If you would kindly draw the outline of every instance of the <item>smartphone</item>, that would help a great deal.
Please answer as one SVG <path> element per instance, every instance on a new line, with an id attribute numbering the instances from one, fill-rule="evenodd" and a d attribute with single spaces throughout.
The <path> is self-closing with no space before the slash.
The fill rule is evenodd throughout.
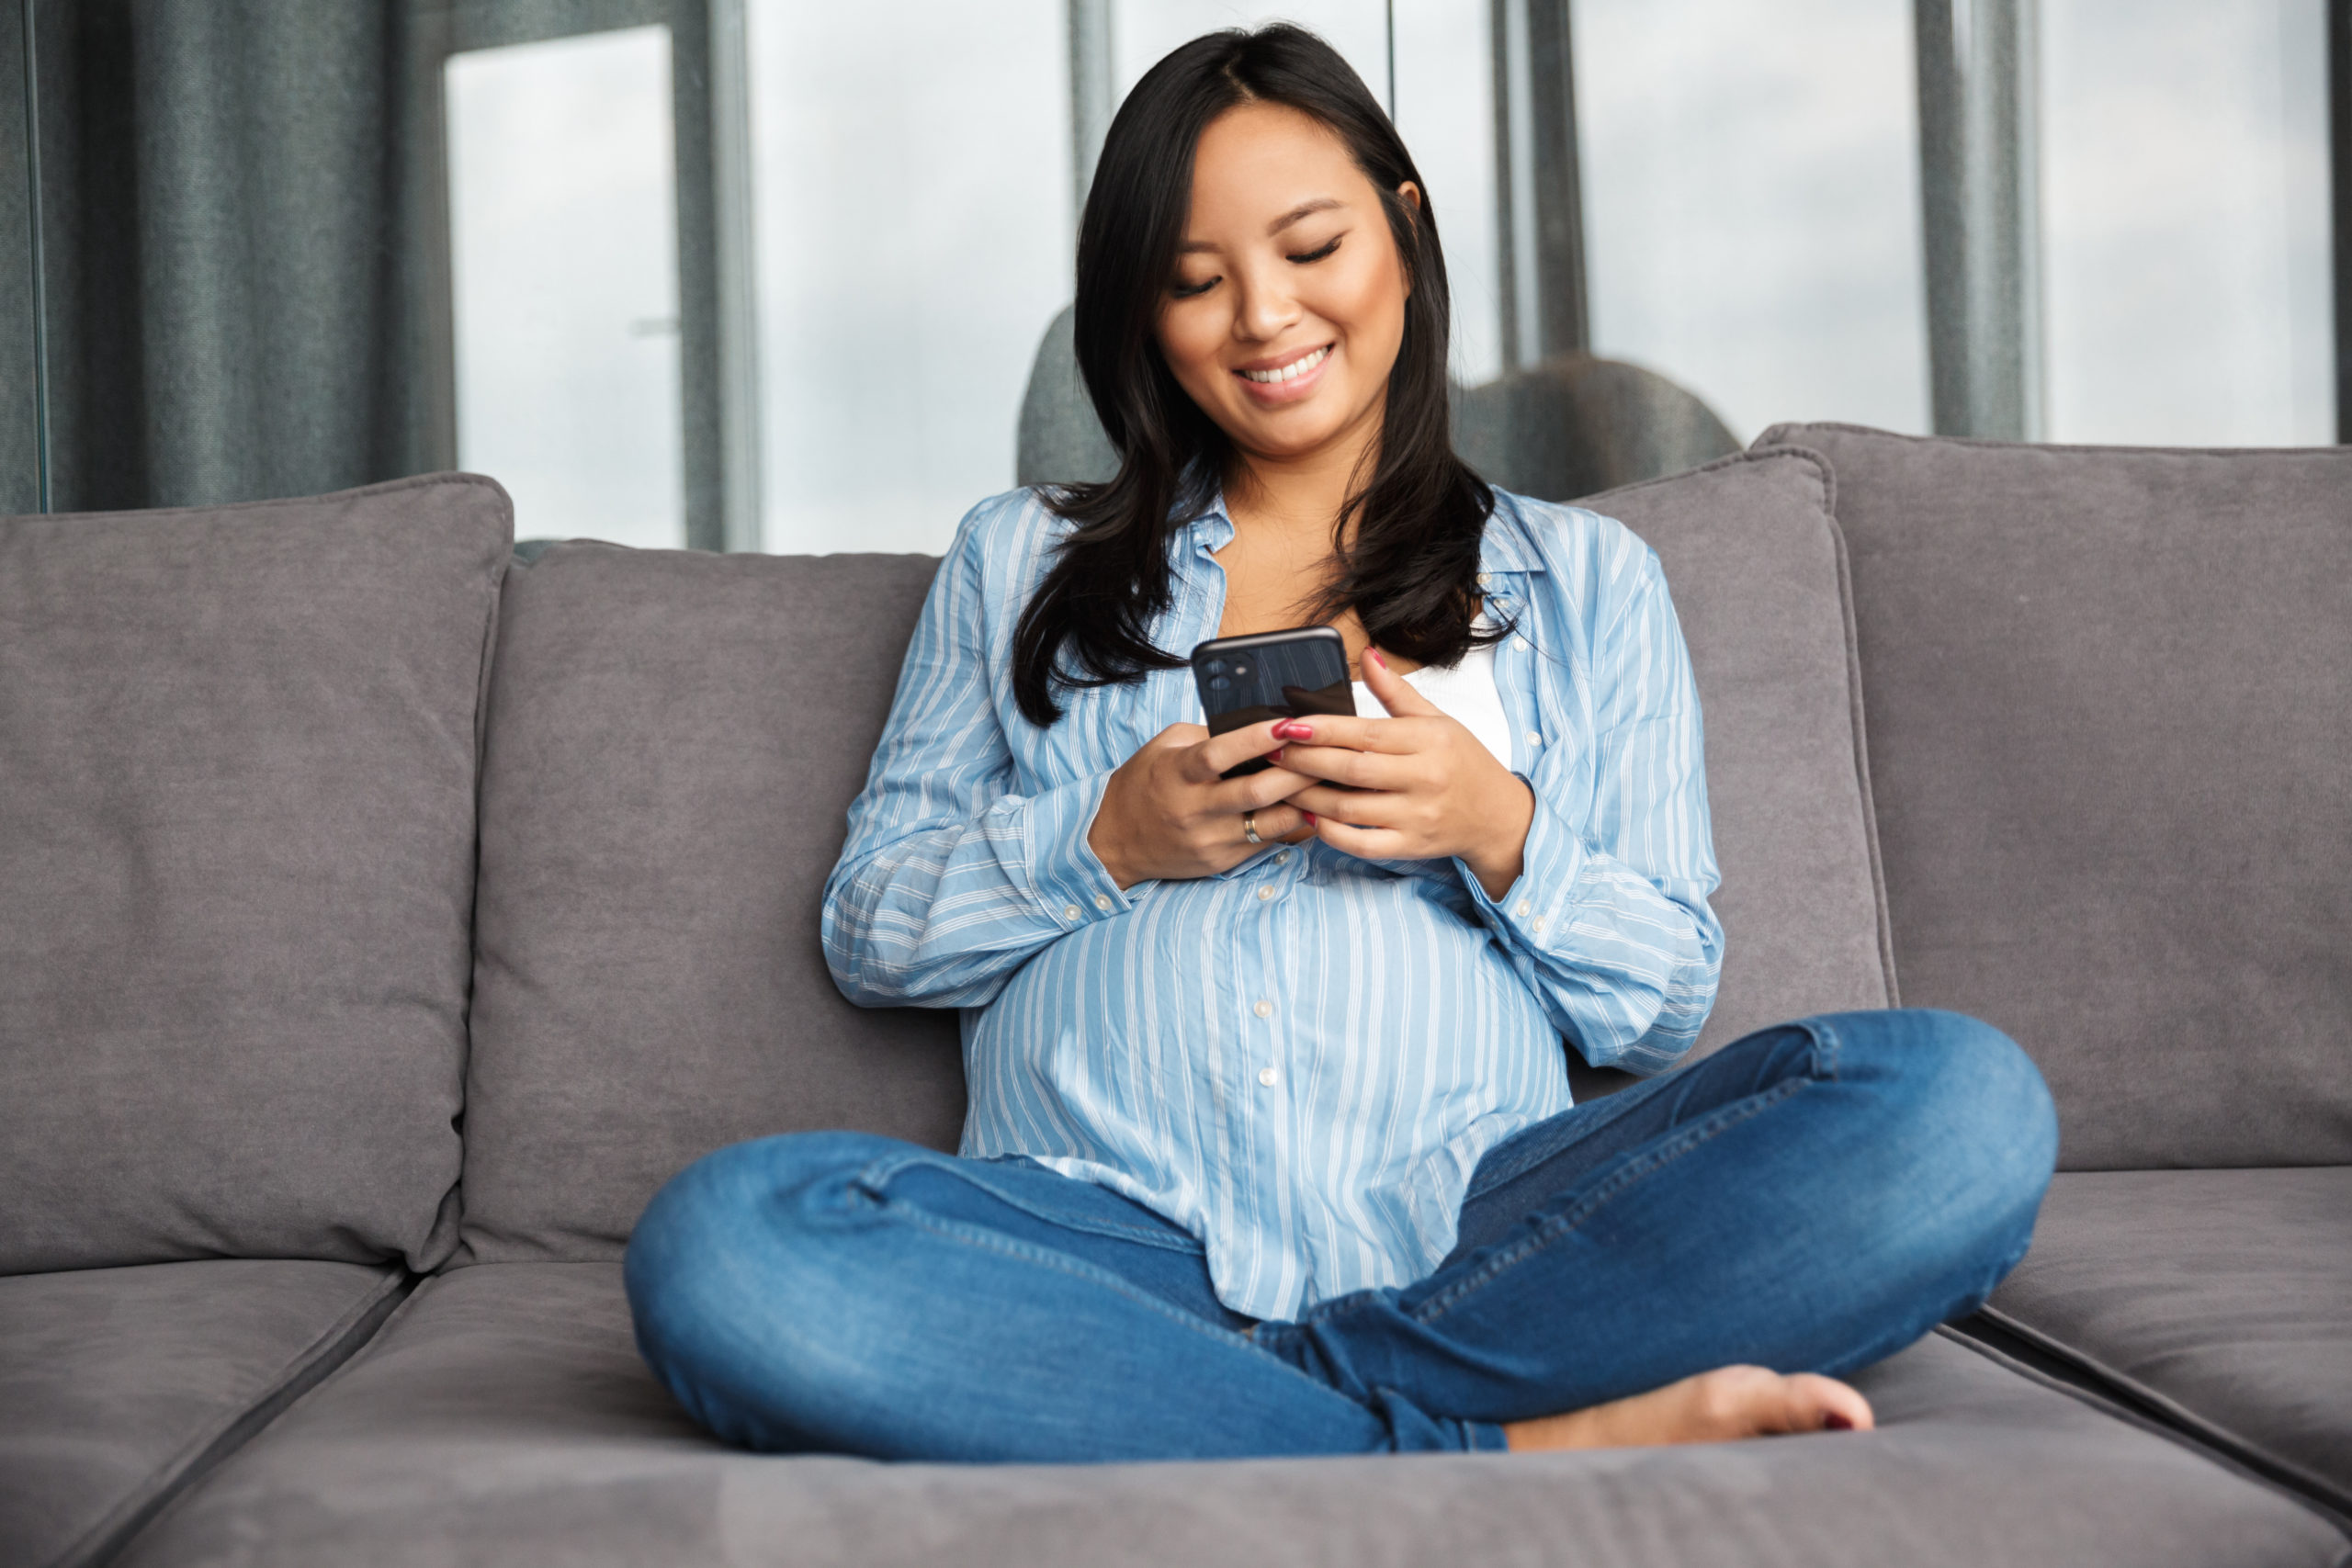
<path id="1" fill-rule="evenodd" d="M 1190 661 L 1212 735 L 1271 719 L 1315 715 L 1351 715 L 1355 712 L 1343 637 L 1335 628 L 1322 626 L 1207 640 L 1194 647 Z M 1225 773 L 1230 778 L 1264 770 L 1269 764 L 1264 758 L 1252 758 Z"/>

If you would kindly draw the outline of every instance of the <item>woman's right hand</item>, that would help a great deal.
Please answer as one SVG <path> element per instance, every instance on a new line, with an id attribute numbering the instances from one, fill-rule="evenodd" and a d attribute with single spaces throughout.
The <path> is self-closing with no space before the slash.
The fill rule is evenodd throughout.
<path id="1" fill-rule="evenodd" d="M 1277 767 L 1227 781 L 1219 775 L 1242 761 L 1279 751 L 1272 719 L 1212 737 L 1200 724 L 1173 724 L 1144 745 L 1111 775 L 1087 843 L 1123 890 L 1142 880 L 1191 880 L 1226 871 L 1309 823 L 1306 814 L 1281 802 L 1317 781 Z M 1260 843 L 1248 841 L 1242 813 L 1252 812 Z"/>

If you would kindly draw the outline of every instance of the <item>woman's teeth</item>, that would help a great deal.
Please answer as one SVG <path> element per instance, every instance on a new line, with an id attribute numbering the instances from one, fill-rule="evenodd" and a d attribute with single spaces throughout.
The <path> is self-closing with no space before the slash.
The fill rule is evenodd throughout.
<path id="1" fill-rule="evenodd" d="M 1262 384 L 1277 384 L 1294 379 L 1312 370 L 1329 355 L 1330 345 L 1325 345 L 1282 367 L 1269 370 L 1244 370 L 1240 372 L 1247 379 Z"/>

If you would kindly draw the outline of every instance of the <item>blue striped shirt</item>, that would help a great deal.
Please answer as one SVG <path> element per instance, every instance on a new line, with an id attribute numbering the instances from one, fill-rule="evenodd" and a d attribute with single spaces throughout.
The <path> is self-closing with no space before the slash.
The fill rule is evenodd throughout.
<path id="1" fill-rule="evenodd" d="M 1109 773 L 1167 725 L 1203 720 L 1188 669 L 1067 694 L 1062 721 L 1040 729 L 1014 706 L 1009 678 L 1013 627 L 1067 525 L 1025 490 L 986 501 L 967 514 L 932 588 L 823 908 L 823 942 L 836 983 L 854 1002 L 960 1007 L 970 1103 L 962 1152 L 982 1157 L 1018 1154 L 1127 1195 L 1203 1238 L 1218 1296 L 1236 1312 L 1288 1320 L 1324 1298 L 1421 1278 L 1451 1249 L 1467 1179 L 1487 1148 L 1571 1103 L 1561 1036 L 1594 1063 L 1654 1073 L 1688 1051 L 1713 1003 L 1722 954 L 1698 703 L 1684 646 L 1656 555 L 1623 526 L 1591 512 L 1501 495 L 1481 546 L 1490 610 L 1518 628 L 1496 651 L 1496 682 L 1514 731 L 1512 765 L 1537 797 L 1520 882 L 1494 899 L 1460 862 L 1371 863 L 1321 845 L 1272 846 L 1225 874 L 1119 888 L 1086 843 Z M 1220 507 L 1173 532 L 1174 595 L 1153 640 L 1181 654 L 1218 631 L 1231 523 Z"/>

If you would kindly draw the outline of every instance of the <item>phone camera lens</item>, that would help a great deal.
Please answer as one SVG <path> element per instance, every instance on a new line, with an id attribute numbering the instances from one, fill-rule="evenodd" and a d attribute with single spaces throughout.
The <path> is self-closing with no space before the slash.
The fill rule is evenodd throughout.
<path id="1" fill-rule="evenodd" d="M 1213 659 L 1205 661 L 1204 668 L 1212 676 L 1221 674 L 1227 668 L 1225 661 L 1217 659 Z"/>
<path id="2" fill-rule="evenodd" d="M 1210 689 L 1214 691 L 1225 691 L 1231 687 L 1232 682 L 1228 677 L 1222 675 L 1216 675 L 1212 677 L 1208 682 Z"/>

